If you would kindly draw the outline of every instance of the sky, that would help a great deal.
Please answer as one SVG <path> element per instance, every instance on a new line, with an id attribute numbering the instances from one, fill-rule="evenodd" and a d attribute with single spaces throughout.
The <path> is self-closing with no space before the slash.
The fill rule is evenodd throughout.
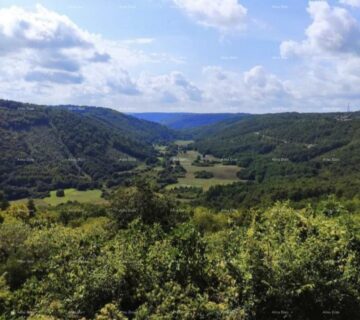
<path id="1" fill-rule="evenodd" d="M 123 112 L 191 112 L 204 113 L 227 112 L 267 113 L 288 112 L 333 112 L 360 109 L 360 0 L 307 1 L 301 0 L 78 0 L 52 0 L 34 1 L 0 0 L 0 98 L 48 105 L 69 104 L 110 107 Z"/>

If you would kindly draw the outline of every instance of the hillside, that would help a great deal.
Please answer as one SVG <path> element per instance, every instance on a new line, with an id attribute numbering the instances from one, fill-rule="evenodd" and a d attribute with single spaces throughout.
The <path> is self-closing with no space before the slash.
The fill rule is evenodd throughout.
<path id="1" fill-rule="evenodd" d="M 133 113 L 132 116 L 145 120 L 154 122 L 159 123 L 168 127 L 176 130 L 180 130 L 196 128 L 217 123 L 224 120 L 231 119 L 235 119 L 237 120 L 246 115 L 244 114 L 218 113 L 219 114 L 205 114 L 183 113 Z"/>
<path id="2" fill-rule="evenodd" d="M 110 110 L 98 108 L 94 109 L 85 108 L 85 112 L 76 112 L 65 107 L 60 108 L 25 104 L 1 100 L 0 105 L 0 187 L 9 199 L 43 195 L 52 189 L 76 187 L 82 189 L 99 186 L 105 182 L 112 180 L 113 185 L 121 181 L 122 172 L 132 169 L 141 161 L 148 159 L 155 159 L 155 151 L 150 142 L 163 141 L 172 138 L 172 134 L 168 129 L 155 124 L 133 118 Z"/>
<path id="3" fill-rule="evenodd" d="M 240 179 L 248 182 L 240 184 L 212 189 L 205 200 L 222 203 L 226 201 L 217 199 L 217 195 L 231 200 L 250 204 L 254 202 L 290 199 L 296 201 L 309 198 L 314 198 L 332 193 L 350 198 L 358 194 L 360 189 L 360 173 L 358 164 L 360 163 L 360 113 L 338 114 L 306 114 L 288 113 L 290 114 L 261 115 L 233 122 L 224 122 L 198 129 L 192 132 L 196 141 L 193 147 L 197 149 L 204 154 L 210 154 L 236 164 L 243 168 L 239 175 Z"/>
<path id="4" fill-rule="evenodd" d="M 78 114 L 84 115 L 102 122 L 106 126 L 113 128 L 128 136 L 130 135 L 134 138 L 151 143 L 164 143 L 170 140 L 176 139 L 178 135 L 176 132 L 150 119 L 143 119 L 133 116 L 124 114 L 108 108 L 77 106 L 67 105 L 65 106 L 59 106 L 59 107 Z"/>

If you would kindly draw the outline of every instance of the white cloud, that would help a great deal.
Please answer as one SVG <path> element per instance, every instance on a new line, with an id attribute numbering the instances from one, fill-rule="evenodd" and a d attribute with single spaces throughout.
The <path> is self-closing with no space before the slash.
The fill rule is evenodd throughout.
<path id="1" fill-rule="evenodd" d="M 261 112 L 263 112 L 265 107 L 268 111 L 274 108 L 279 108 L 286 104 L 290 99 L 292 94 L 284 82 L 271 73 L 267 72 L 263 66 L 256 66 L 245 72 L 235 72 L 226 70 L 220 67 L 212 66 L 204 68 L 206 100 L 212 103 L 212 107 L 216 110 L 217 106 L 221 106 L 223 111 Z"/>
<path id="2" fill-rule="evenodd" d="M 283 96 L 287 94 L 284 83 L 279 79 L 275 75 L 267 73 L 263 66 L 256 66 L 248 71 L 244 73 L 244 83 L 246 87 L 252 96 L 258 99 L 265 99 L 269 97 L 274 98 L 283 98 Z"/>
<path id="3" fill-rule="evenodd" d="M 5 54 L 10 51 L 30 48 L 39 50 L 44 49 L 49 49 L 84 48 L 92 47 L 89 34 L 79 28 L 66 17 L 48 10 L 40 5 L 37 5 L 35 12 L 29 12 L 19 7 L 12 7 L 0 10 L 0 29 L 1 49 L 0 53 Z"/>
<path id="4" fill-rule="evenodd" d="M 347 104 L 349 100 L 360 103 L 358 89 L 360 85 L 360 23 L 345 9 L 331 6 L 325 2 L 310 2 L 308 10 L 313 20 L 306 32 L 306 38 L 302 42 L 289 41 L 282 44 L 282 57 L 297 56 L 294 72 L 283 79 L 259 65 L 237 73 L 220 67 L 206 67 L 196 81 L 188 78 L 183 72 L 173 71 L 185 61 L 164 53 L 149 52 L 153 38 L 138 38 L 120 41 L 111 41 L 83 30 L 68 18 L 38 5 L 32 12 L 16 7 L 0 10 L 0 94 L 2 98 L 48 104 L 63 104 L 67 103 L 106 106 L 113 107 L 123 111 L 150 111 L 237 112 L 318 111 L 333 110 Z M 183 1 L 184 9 L 200 23 L 225 31 L 242 28 L 244 20 L 232 18 L 231 14 L 225 14 L 231 5 L 238 6 L 237 2 L 224 0 L 221 7 L 218 1 L 199 1 Z M 147 66 L 168 64 L 171 68 L 160 75 L 145 73 Z M 228 56 L 222 60 L 236 60 L 236 57 Z"/>
<path id="5" fill-rule="evenodd" d="M 207 27 L 212 27 L 224 32 L 235 30 L 244 29 L 247 21 L 247 9 L 236 0 L 173 0 L 176 6 L 177 6 L 198 23 Z"/>
<path id="6" fill-rule="evenodd" d="M 360 0 L 340 0 L 340 3 L 345 4 L 350 6 L 359 7 L 360 7 Z"/>
<path id="7" fill-rule="evenodd" d="M 96 47 L 91 35 L 78 27 L 67 17 L 48 10 L 40 5 L 37 5 L 35 11 L 27 11 L 19 7 L 12 7 L 0 10 L 0 54 L 2 61 L 1 65 L 6 67 L 7 63 L 16 57 L 17 61 L 24 61 L 24 68 L 16 76 L 30 82 L 52 83 L 63 84 L 78 84 L 84 81 L 84 77 L 81 72 L 83 65 L 89 63 L 106 62 L 109 56 L 104 53 L 97 51 Z"/>
<path id="8" fill-rule="evenodd" d="M 162 75 L 158 76 L 151 76 L 143 74 L 138 81 L 138 84 L 142 91 L 149 96 L 153 97 L 156 100 L 160 101 L 166 104 L 183 103 L 185 102 L 190 103 L 197 103 L 202 101 L 202 97 L 203 93 L 198 87 L 187 79 L 182 73 L 174 71 L 169 74 Z"/>
<path id="9" fill-rule="evenodd" d="M 344 111 L 346 105 L 350 102 L 354 104 L 360 104 L 360 95 L 358 91 L 360 84 L 360 23 L 345 9 L 330 5 L 324 1 L 310 1 L 308 11 L 313 21 L 306 31 L 307 38 L 303 42 L 287 41 L 282 43 L 280 49 L 282 57 L 288 58 L 292 56 L 299 58 L 287 83 L 297 103 L 304 105 L 303 109 L 322 111 Z"/>
<path id="10" fill-rule="evenodd" d="M 309 1 L 308 11 L 313 21 L 311 25 L 306 30 L 306 34 L 307 38 L 302 42 L 290 41 L 286 41 L 281 44 L 281 53 L 282 57 L 314 55 L 324 55 L 351 54 L 360 55 L 360 24 L 346 9 L 338 7 L 332 7 L 325 1 Z"/>
<path id="11" fill-rule="evenodd" d="M 126 97 L 134 99 L 134 103 L 140 103 L 135 97 L 143 95 L 135 79 L 131 76 L 128 70 L 144 65 L 160 63 L 178 64 L 183 62 L 165 53 L 146 53 L 141 50 L 132 48 L 132 46 L 149 44 L 153 42 L 154 38 L 139 38 L 122 41 L 110 41 L 98 35 L 92 34 L 80 28 L 67 17 L 37 5 L 34 10 L 26 10 L 20 7 L 12 7 L 0 10 L 0 95 L 9 99 L 30 101 L 41 103 L 66 103 L 99 104 L 103 102 L 113 106 L 123 101 L 130 102 Z M 194 99 L 196 92 L 189 82 L 183 84 L 183 91 L 188 93 L 189 99 Z"/>

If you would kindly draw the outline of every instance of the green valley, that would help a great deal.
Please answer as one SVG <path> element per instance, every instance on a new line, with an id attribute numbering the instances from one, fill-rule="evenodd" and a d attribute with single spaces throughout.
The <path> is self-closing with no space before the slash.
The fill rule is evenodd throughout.
<path id="1" fill-rule="evenodd" d="M 273 320 L 282 319 L 309 320 L 329 319 L 329 311 L 341 320 L 360 318 L 360 172 L 360 113 L 336 114 L 278 114 L 228 118 L 210 125 L 175 131 L 154 123 L 136 119 L 109 109 L 71 106 L 49 107 L 1 101 L 0 234 L 0 319 L 58 320 L 169 319 Z"/>

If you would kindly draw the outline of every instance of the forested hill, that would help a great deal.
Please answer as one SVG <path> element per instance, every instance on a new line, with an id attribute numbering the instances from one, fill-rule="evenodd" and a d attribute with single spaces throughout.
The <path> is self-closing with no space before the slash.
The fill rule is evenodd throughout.
<path id="1" fill-rule="evenodd" d="M 131 135 L 133 138 L 152 143 L 157 143 L 166 142 L 170 140 L 174 140 L 178 134 L 164 125 L 159 124 L 155 121 L 145 119 L 141 119 L 136 117 L 118 112 L 112 109 L 96 107 L 82 107 L 70 105 L 60 106 L 59 107 L 75 113 L 81 114 L 103 122 L 107 126 L 114 128 L 126 135 Z"/>
<path id="2" fill-rule="evenodd" d="M 235 163 L 244 168 L 239 174 L 239 178 L 249 183 L 245 184 L 212 190 L 207 200 L 225 202 L 216 198 L 217 194 L 227 194 L 225 198 L 244 203 L 251 203 L 260 199 L 277 200 L 291 199 L 296 201 L 334 193 L 340 196 L 351 197 L 358 194 L 360 189 L 360 112 L 354 113 L 310 114 L 299 114 L 295 113 L 259 115 L 233 122 L 224 122 L 198 129 L 192 132 L 197 142 L 193 146 L 204 154 L 212 154 Z"/>
<path id="3" fill-rule="evenodd" d="M 239 113 L 239 114 L 224 113 L 210 114 L 181 113 L 134 113 L 133 116 L 142 119 L 162 124 L 176 130 L 180 130 L 196 128 L 217 123 L 224 120 L 233 119 L 239 120 L 239 119 L 249 115 Z"/>
<path id="4" fill-rule="evenodd" d="M 95 187 L 127 170 L 134 168 L 139 162 L 155 158 L 155 151 L 150 142 L 162 141 L 173 138 L 171 131 L 159 125 L 129 117 L 113 111 L 98 108 L 93 110 L 86 108 L 84 112 L 76 112 L 76 107 L 51 107 L 34 105 L 0 100 L 0 187 L 9 199 L 13 199 L 39 195 L 53 189 L 71 187 L 83 188 Z"/>

